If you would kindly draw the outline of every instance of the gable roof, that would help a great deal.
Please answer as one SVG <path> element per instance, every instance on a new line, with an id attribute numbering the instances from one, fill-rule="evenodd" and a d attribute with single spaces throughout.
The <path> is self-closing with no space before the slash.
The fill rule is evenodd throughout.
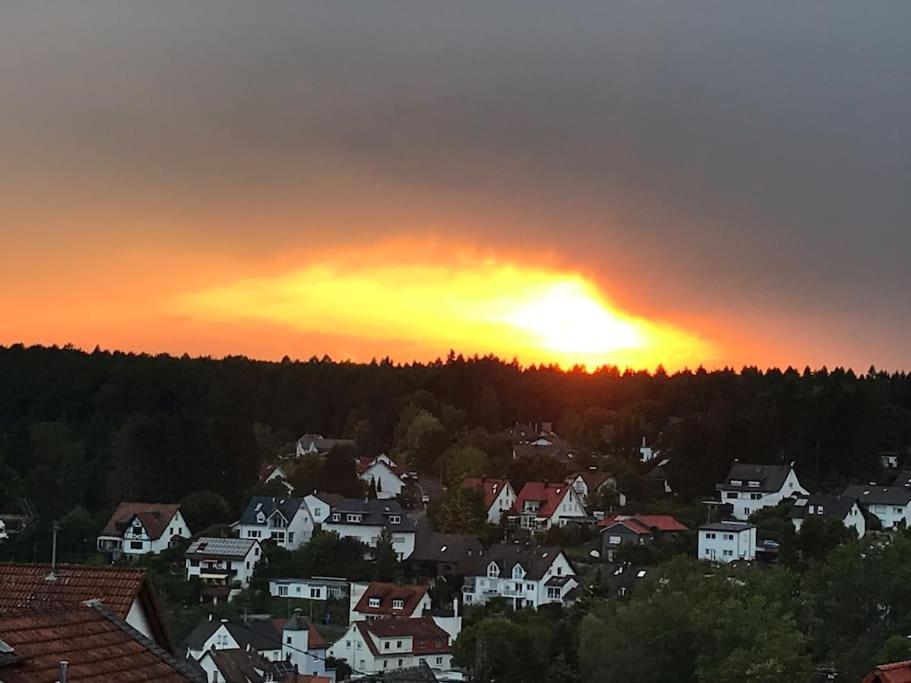
<path id="1" fill-rule="evenodd" d="M 874 504 L 879 505 L 896 505 L 903 506 L 911 502 L 911 486 L 885 486 L 867 485 L 849 485 L 842 494 L 843 497 L 856 499 L 862 505 Z"/>
<path id="2" fill-rule="evenodd" d="M 408 560 L 414 562 L 445 562 L 460 566 L 470 558 L 482 552 L 483 547 L 478 536 L 459 534 L 447 534 L 422 530 L 417 533 L 414 550 Z"/>
<path id="3" fill-rule="evenodd" d="M 526 571 L 525 578 L 532 580 L 541 580 L 555 560 L 562 552 L 561 548 L 550 546 L 543 546 L 534 548 L 509 544 L 495 544 L 468 563 L 467 576 L 486 576 L 487 568 L 492 561 L 499 566 L 502 575 L 511 575 L 513 569 L 518 563 Z"/>
<path id="4" fill-rule="evenodd" d="M 0 668 L 0 678 L 6 683 L 54 683 L 59 680 L 60 662 L 66 659 L 71 680 L 98 683 L 109 681 L 154 681 L 160 683 L 183 683 L 187 681 L 203 681 L 188 667 L 179 663 L 165 651 L 126 623 L 123 619 L 101 605 L 89 604 L 54 610 L 25 612 L 0 618 L 0 638 L 22 657 L 20 661 Z"/>
<path id="5" fill-rule="evenodd" d="M 353 609 L 361 614 L 395 616 L 400 615 L 411 616 L 421 601 L 428 593 L 428 585 L 401 585 L 379 582 L 371 582 Z M 393 609 L 393 600 L 403 600 L 403 609 Z M 371 607 L 369 603 L 371 598 L 379 599 L 379 607 Z"/>
<path id="6" fill-rule="evenodd" d="M 287 475 L 281 465 L 265 463 L 261 466 L 259 472 L 259 482 L 263 483 L 277 471 L 280 472 L 280 479 L 287 479 Z"/>
<path id="7" fill-rule="evenodd" d="M 306 508 L 303 498 L 291 497 L 255 496 L 250 500 L 240 518 L 239 525 L 265 525 L 272 514 L 277 510 L 290 522 L 302 507 Z M 261 512 L 265 515 L 262 523 L 257 521 L 257 515 Z"/>
<path id="8" fill-rule="evenodd" d="M 863 679 L 862 683 L 911 683 L 911 659 L 905 661 L 879 665 L 869 674 Z"/>
<path id="9" fill-rule="evenodd" d="M 378 648 L 374 638 L 389 638 L 410 637 L 414 639 L 412 643 L 413 651 L 423 654 L 445 653 L 450 651 L 449 642 L 449 634 L 435 623 L 432 617 L 421 617 L 417 618 L 398 618 L 378 619 L 367 621 L 357 621 L 354 625 L 374 656 L 400 656 L 399 652 L 382 651 Z M 414 649 L 417 640 L 427 640 L 442 641 L 442 646 L 431 646 L 423 647 L 419 650 Z"/>
<path id="10" fill-rule="evenodd" d="M 245 623 L 238 623 L 223 619 L 202 620 L 185 639 L 183 643 L 188 649 L 201 650 L 205 644 L 219 628 L 224 627 L 242 650 L 249 646 L 258 651 L 269 650 L 277 650 L 282 648 L 282 630 L 289 619 L 255 619 Z M 327 643 L 321 633 L 311 624 L 302 619 L 297 619 L 297 627 L 308 630 L 308 649 L 326 649 Z"/>
<path id="11" fill-rule="evenodd" d="M 134 517 L 138 516 L 150 538 L 155 541 L 161 537 L 170 522 L 179 510 L 181 505 L 173 504 L 122 502 L 114 512 L 102 531 L 101 535 L 121 537 Z"/>
<path id="12" fill-rule="evenodd" d="M 654 530 L 665 532 L 675 532 L 688 531 L 687 527 L 670 515 L 613 515 L 600 521 L 597 526 L 601 527 L 605 530 L 619 524 L 625 526 L 639 535 L 651 534 Z"/>
<path id="13" fill-rule="evenodd" d="M 356 459 L 355 464 L 358 475 L 362 475 L 373 466 L 383 465 L 392 472 L 395 476 L 400 476 L 400 468 L 391 458 L 383 459 L 379 456 L 374 457 L 364 456 Z"/>
<path id="14" fill-rule="evenodd" d="M 362 515 L 361 523 L 347 522 L 344 518 L 338 522 L 332 522 L 331 515 L 326 524 L 358 524 L 364 526 L 383 526 L 393 531 L 406 532 L 414 532 L 417 526 L 416 521 L 407 516 L 398 502 L 388 499 L 361 499 L 341 498 L 332 503 L 331 509 L 332 513 L 354 513 Z M 389 518 L 393 515 L 399 516 L 399 523 L 390 523 Z"/>
<path id="15" fill-rule="evenodd" d="M 571 485 L 579 478 L 583 480 L 589 493 L 595 492 L 603 485 L 614 479 L 614 477 L 606 473 L 590 470 L 586 470 L 567 478 L 567 482 Z"/>
<path id="16" fill-rule="evenodd" d="M 565 484 L 547 484 L 540 482 L 527 482 L 517 497 L 513 509 L 518 513 L 522 512 L 526 501 L 540 501 L 540 506 L 537 515 L 541 517 L 551 517 L 557 510 L 563 499 L 568 495 L 575 495 L 572 487 Z"/>
<path id="17" fill-rule="evenodd" d="M 464 480 L 462 484 L 463 488 L 481 491 L 483 496 L 485 505 L 488 509 L 493 505 L 504 488 L 511 486 L 508 480 L 504 479 L 483 478 L 469 478 Z"/>
<path id="18" fill-rule="evenodd" d="M 791 519 L 805 519 L 810 517 L 821 516 L 831 517 L 842 520 L 846 518 L 857 501 L 854 497 L 818 494 L 799 497 L 791 507 L 790 514 Z M 822 514 L 818 513 L 821 506 Z"/>
<path id="19" fill-rule="evenodd" d="M 243 559 L 258 542 L 256 539 L 200 537 L 191 544 L 185 553 L 185 557 L 191 558 Z"/>
<path id="20" fill-rule="evenodd" d="M 57 565 L 51 581 L 51 566 L 46 564 L 1 564 L 0 569 L 0 614 L 28 610 L 77 606 L 88 600 L 98 600 L 120 618 L 126 618 L 134 602 L 138 600 L 144 612 L 155 641 L 168 650 L 172 650 L 170 637 L 152 586 L 144 570 L 128 568 L 78 565 Z"/>
<path id="21" fill-rule="evenodd" d="M 305 434 L 298 439 L 296 444 L 305 450 L 314 450 L 321 453 L 327 452 L 337 446 L 354 446 L 355 442 L 350 439 L 342 439 L 326 438 L 320 435 L 314 434 Z"/>
<path id="22" fill-rule="evenodd" d="M 787 477 L 793 468 L 789 465 L 760 465 L 734 462 L 723 484 L 719 484 L 716 488 L 720 490 L 754 491 L 761 492 L 775 492 L 780 491 Z M 759 487 L 752 487 L 748 486 L 748 481 L 759 481 Z M 742 482 L 736 485 L 731 484 L 732 480 Z"/>

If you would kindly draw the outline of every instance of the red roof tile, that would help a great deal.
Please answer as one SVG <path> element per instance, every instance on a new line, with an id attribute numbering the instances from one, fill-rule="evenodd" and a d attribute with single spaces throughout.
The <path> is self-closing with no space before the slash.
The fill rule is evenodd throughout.
<path id="1" fill-rule="evenodd" d="M 390 638 L 409 637 L 413 638 L 413 652 L 425 654 L 441 653 L 450 651 L 448 633 L 436 624 L 431 616 L 419 618 L 397 618 L 355 622 L 355 625 L 374 656 L 391 656 L 398 654 L 379 650 L 373 638 Z M 426 645 L 418 650 L 417 641 L 427 641 L 442 642 L 442 645 Z"/>
<path id="2" fill-rule="evenodd" d="M 176 504 L 145 503 L 123 502 L 118 506 L 105 526 L 101 535 L 108 536 L 122 536 L 125 529 L 134 517 L 138 515 L 151 539 L 155 540 L 161 537 L 173 517 L 179 511 L 180 506 Z"/>
<path id="3" fill-rule="evenodd" d="M 489 508 L 493 505 L 497 498 L 505 487 L 509 485 L 508 481 L 504 479 L 491 479 L 469 478 L 464 480 L 462 486 L 469 489 L 478 490 L 483 494 L 485 506 Z"/>
<path id="4" fill-rule="evenodd" d="M 597 526 L 604 528 L 620 523 L 639 534 L 651 533 L 654 528 L 659 531 L 668 532 L 688 531 L 688 528 L 673 517 L 669 515 L 613 515 L 600 521 Z"/>
<path id="5" fill-rule="evenodd" d="M 520 514 L 526 501 L 539 501 L 540 505 L 537 515 L 541 517 L 551 517 L 571 487 L 565 484 L 547 484 L 540 482 L 527 482 L 518 495 L 513 509 Z"/>
<path id="6" fill-rule="evenodd" d="M 420 602 L 428 592 L 428 586 L 414 585 L 399 585 L 390 583 L 372 582 L 368 586 L 354 608 L 356 611 L 364 614 L 392 616 L 408 616 L 412 615 Z M 393 601 L 399 599 L 405 604 L 402 609 L 393 609 Z M 379 607 L 369 607 L 369 598 L 379 598 Z"/>
<path id="7" fill-rule="evenodd" d="M 911 660 L 881 665 L 877 667 L 863 679 L 863 683 L 911 683 Z"/>
<path id="8" fill-rule="evenodd" d="M 69 679 L 74 682 L 99 683 L 110 681 L 153 681 L 161 683 L 180 683 L 196 680 L 189 671 L 184 669 L 172 658 L 110 611 L 100 607 L 80 606 L 62 610 L 27 612 L 0 618 L 0 636 L 23 660 L 11 666 L 0 668 L 0 678 L 6 683 L 53 683 L 58 680 L 60 661 L 68 661 Z"/>

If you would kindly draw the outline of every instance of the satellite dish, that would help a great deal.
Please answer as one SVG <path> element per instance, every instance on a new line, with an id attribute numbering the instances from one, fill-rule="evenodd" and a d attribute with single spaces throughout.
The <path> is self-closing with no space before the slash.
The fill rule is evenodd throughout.
<path id="1" fill-rule="evenodd" d="M 599 559 L 600 557 L 600 552 L 597 550 L 592 550 L 591 552 L 590 550 L 590 555 L 592 558 Z"/>

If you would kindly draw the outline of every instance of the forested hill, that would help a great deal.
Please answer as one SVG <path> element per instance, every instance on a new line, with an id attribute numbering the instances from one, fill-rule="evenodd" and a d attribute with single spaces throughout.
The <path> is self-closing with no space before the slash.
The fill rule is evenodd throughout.
<path id="1" fill-rule="evenodd" d="M 363 451 L 387 450 L 414 460 L 408 464 L 431 473 L 446 447 L 467 441 L 490 450 L 492 469 L 503 468 L 503 440 L 487 438 L 518 422 L 553 421 L 557 432 L 580 448 L 621 459 L 633 456 L 643 436 L 672 454 L 671 475 L 676 492 L 685 497 L 708 495 L 734 458 L 758 462 L 796 462 L 805 486 L 835 488 L 850 479 L 865 480 L 880 476 L 878 453 L 911 445 L 911 376 L 876 372 L 768 370 L 664 373 L 624 372 L 608 367 L 592 374 L 541 367 L 525 368 L 493 358 L 465 358 L 455 355 L 431 364 L 395 365 L 388 361 L 359 364 L 318 360 L 272 363 L 234 357 L 216 360 L 15 346 L 0 349 L 0 503 L 26 496 L 45 519 L 61 516 L 80 505 L 93 514 L 107 513 L 121 499 L 174 501 L 191 491 L 213 488 L 236 506 L 255 480 L 258 464 L 303 433 L 354 437 Z M 407 453 L 408 422 L 421 417 L 438 437 L 421 444 L 422 453 Z"/>

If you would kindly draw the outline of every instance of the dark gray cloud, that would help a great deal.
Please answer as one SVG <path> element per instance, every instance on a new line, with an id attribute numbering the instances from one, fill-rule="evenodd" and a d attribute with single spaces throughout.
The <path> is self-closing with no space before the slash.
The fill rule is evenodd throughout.
<path id="1" fill-rule="evenodd" d="M 794 344 L 795 361 L 842 354 L 860 365 L 874 348 L 885 365 L 906 365 L 901 351 L 911 340 L 911 267 L 911 4 L 904 2 L 605 2 L 601 0 L 470 2 L 411 0 L 268 2 L 8 1 L 0 5 L 0 166 L 0 180 L 81 188 L 83 197 L 140 196 L 212 207 L 250 197 L 304 217 L 310 209 L 375 205 L 375 225 L 351 221 L 351 237 L 370 236 L 393 220 L 439 232 L 445 210 L 476 213 L 462 228 L 465 239 L 546 247 L 620 285 L 619 298 L 654 313 L 725 318 L 758 338 Z M 237 226 L 213 223 L 199 228 L 205 235 L 281 248 L 321 236 L 319 226 L 293 220 L 258 226 L 255 238 Z M 814 335 L 792 331 L 811 319 Z"/>

